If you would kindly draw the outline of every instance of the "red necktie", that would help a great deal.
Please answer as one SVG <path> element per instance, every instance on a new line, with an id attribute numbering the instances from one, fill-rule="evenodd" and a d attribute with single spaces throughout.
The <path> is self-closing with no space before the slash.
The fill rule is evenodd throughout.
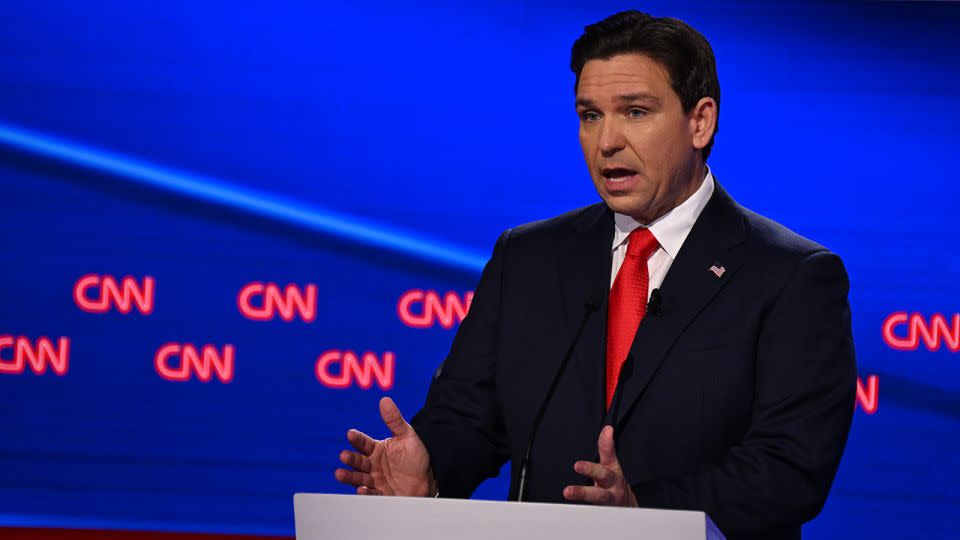
<path id="1" fill-rule="evenodd" d="M 642 227 L 633 231 L 629 236 L 627 252 L 610 292 L 608 310 L 606 365 L 606 404 L 609 409 L 617 384 L 621 368 L 633 343 L 637 329 L 646 312 L 648 294 L 649 276 L 647 261 L 660 245 L 648 228 Z"/>

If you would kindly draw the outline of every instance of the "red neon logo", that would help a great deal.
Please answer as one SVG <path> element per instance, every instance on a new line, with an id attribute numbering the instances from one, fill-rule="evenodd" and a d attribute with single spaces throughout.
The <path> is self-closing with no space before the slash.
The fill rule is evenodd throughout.
<path id="1" fill-rule="evenodd" d="M 57 348 L 54 346 L 51 340 L 45 337 L 39 337 L 34 345 L 28 338 L 22 336 L 2 335 L 0 339 L 0 374 L 22 374 L 25 370 L 26 365 L 29 364 L 33 372 L 38 375 L 44 374 L 49 364 L 53 373 L 59 376 L 65 375 L 69 368 L 69 350 L 70 340 L 66 337 L 59 337 Z M 14 350 L 9 358 L 4 358 L 4 349 Z"/>
<path id="2" fill-rule="evenodd" d="M 235 349 L 233 345 L 224 345 L 222 352 L 212 345 L 204 345 L 199 353 L 193 344 L 167 343 L 160 347 L 155 354 L 155 368 L 158 374 L 166 380 L 178 382 L 187 381 L 195 374 L 198 379 L 204 382 L 212 381 L 214 373 L 221 383 L 230 383 L 234 377 L 235 355 Z M 179 365 L 175 366 L 171 365 L 171 357 L 179 356 L 180 360 Z"/>
<path id="3" fill-rule="evenodd" d="M 382 363 L 373 352 L 364 353 L 360 359 L 353 351 L 330 350 L 323 353 L 318 357 L 315 368 L 316 377 L 323 385 L 332 388 L 341 389 L 349 387 L 355 383 L 361 388 L 366 390 L 372 387 L 374 380 L 381 389 L 388 390 L 393 387 L 395 366 L 395 354 L 391 352 L 383 352 Z"/>
<path id="4" fill-rule="evenodd" d="M 472 291 L 465 293 L 462 298 L 455 292 L 447 292 L 442 299 L 436 291 L 431 290 L 425 291 L 417 289 L 406 291 L 400 298 L 397 305 L 397 312 L 400 319 L 405 325 L 415 328 L 426 328 L 434 326 L 438 322 L 443 328 L 448 329 L 461 322 L 466 317 L 474 295 Z"/>
<path id="5" fill-rule="evenodd" d="M 282 292 L 279 286 L 274 283 L 251 282 L 243 287 L 240 291 L 237 298 L 237 304 L 240 311 L 249 320 L 264 321 L 274 319 L 279 312 L 280 319 L 290 323 L 297 313 L 304 322 L 311 322 L 316 318 L 317 304 L 317 286 L 313 284 L 308 284 L 303 291 L 295 285 L 289 283 Z M 254 305 L 254 298 L 260 299 L 259 305 Z"/>
<path id="6" fill-rule="evenodd" d="M 931 316 L 928 323 L 919 313 L 906 314 L 908 312 L 900 311 L 889 314 L 883 323 L 882 328 L 883 339 L 891 349 L 903 351 L 917 351 L 921 340 L 929 351 L 937 351 L 944 343 L 949 351 L 954 352 L 960 351 L 960 313 L 954 314 L 949 325 L 944 314 L 936 313 Z M 906 325 L 906 335 L 898 335 L 897 329 Z"/>
<path id="7" fill-rule="evenodd" d="M 154 309 L 155 278 L 148 276 L 144 277 L 142 284 L 130 276 L 123 277 L 119 284 L 113 276 L 106 275 L 102 277 L 96 274 L 86 274 L 76 282 L 73 291 L 74 302 L 81 310 L 91 313 L 104 313 L 109 311 L 113 305 L 122 313 L 126 314 L 131 312 L 134 304 L 143 315 L 149 315 Z M 91 297 L 90 290 L 99 287 L 99 295 Z"/>
<path id="8" fill-rule="evenodd" d="M 867 378 L 866 388 L 864 385 L 862 379 L 858 377 L 857 381 L 856 400 L 856 405 L 860 407 L 865 413 L 872 415 L 877 411 L 879 404 L 879 377 L 875 375 L 869 375 Z"/>

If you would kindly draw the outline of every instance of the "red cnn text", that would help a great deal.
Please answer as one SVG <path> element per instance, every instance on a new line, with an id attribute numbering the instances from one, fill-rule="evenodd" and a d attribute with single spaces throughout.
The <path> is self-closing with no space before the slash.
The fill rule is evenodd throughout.
<path id="1" fill-rule="evenodd" d="M 54 374 L 61 376 L 67 373 L 69 366 L 69 352 L 70 340 L 66 337 L 60 337 L 56 346 L 49 338 L 41 337 L 34 342 L 24 336 L 0 335 L 0 374 L 23 374 L 28 364 L 35 374 L 40 375 L 45 374 L 48 365 Z"/>
<path id="2" fill-rule="evenodd" d="M 81 310 L 91 313 L 105 313 L 114 307 L 120 312 L 126 314 L 130 313 L 134 306 L 144 315 L 152 313 L 154 307 L 155 287 L 155 278 L 147 276 L 139 282 L 131 276 L 124 276 L 119 282 L 115 277 L 108 275 L 87 274 L 78 279 L 73 288 L 73 295 L 75 303 Z"/>
<path id="3" fill-rule="evenodd" d="M 474 295 L 472 291 L 464 293 L 462 297 L 454 292 L 448 292 L 441 298 L 438 292 L 431 290 L 412 289 L 404 293 L 400 298 L 397 305 L 397 312 L 400 319 L 405 325 L 415 328 L 430 328 L 439 322 L 441 327 L 448 329 L 461 322 L 466 317 Z"/>
<path id="4" fill-rule="evenodd" d="M 868 375 L 865 383 L 859 376 L 857 380 L 856 401 L 856 405 L 866 413 L 872 415 L 877 411 L 879 403 L 879 377 L 875 375 Z"/>
<path id="5" fill-rule="evenodd" d="M 374 382 L 383 390 L 388 390 L 394 386 L 395 354 L 391 352 L 384 352 L 381 359 L 371 352 L 366 352 L 361 357 L 352 351 L 329 350 L 323 353 L 318 357 L 315 367 L 315 374 L 320 383 L 330 388 L 343 389 L 355 384 L 363 389 L 370 389 Z"/>
<path id="6" fill-rule="evenodd" d="M 882 336 L 887 345 L 895 350 L 906 351 L 916 351 L 921 343 L 930 351 L 938 351 L 944 344 L 950 352 L 960 352 L 960 313 L 953 314 L 949 322 L 943 314 L 937 313 L 930 316 L 928 320 L 918 313 L 907 314 L 907 312 L 902 311 L 892 313 L 886 318 L 882 326 Z"/>
<path id="7" fill-rule="evenodd" d="M 210 382 L 214 376 L 222 383 L 228 383 L 233 380 L 235 368 L 235 349 L 233 345 L 225 345 L 221 350 L 212 345 L 205 345 L 198 351 L 197 347 L 191 344 L 168 343 L 161 346 L 156 352 L 154 361 L 157 373 L 166 380 L 179 382 L 186 381 L 194 377 L 204 382 Z"/>
<path id="8" fill-rule="evenodd" d="M 274 283 L 251 282 L 243 287 L 238 294 L 237 303 L 240 311 L 248 320 L 263 321 L 274 319 L 278 315 L 283 321 L 290 322 L 298 315 L 305 322 L 311 322 L 316 319 L 317 305 L 317 285 L 309 284 L 302 290 L 295 285 L 289 284 L 281 291 L 280 287 Z"/>

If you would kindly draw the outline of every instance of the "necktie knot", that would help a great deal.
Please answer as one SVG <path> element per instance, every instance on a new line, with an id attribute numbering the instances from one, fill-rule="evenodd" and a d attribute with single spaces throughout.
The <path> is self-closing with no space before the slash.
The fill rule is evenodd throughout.
<path id="1" fill-rule="evenodd" d="M 627 255 L 633 257 L 638 257 L 645 262 L 659 247 L 659 243 L 647 227 L 640 227 L 631 232 L 628 238 Z"/>

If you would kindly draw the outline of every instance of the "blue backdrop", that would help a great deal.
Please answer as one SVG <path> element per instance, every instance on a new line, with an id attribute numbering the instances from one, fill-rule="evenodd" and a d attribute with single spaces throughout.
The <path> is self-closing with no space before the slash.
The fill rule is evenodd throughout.
<path id="1" fill-rule="evenodd" d="M 456 329 L 442 324 L 468 296 L 499 231 L 597 201 L 579 149 L 568 54 L 583 26 L 627 7 L 679 17 L 702 31 L 714 45 L 722 85 L 721 126 L 709 164 L 737 201 L 839 252 L 848 267 L 862 389 L 850 442 L 826 509 L 804 529 L 809 538 L 946 537 L 956 533 L 960 506 L 960 314 L 960 188 L 957 183 L 960 6 L 946 3 L 686 1 L 628 5 L 612 2 L 357 2 L 20 2 L 0 9 L 0 355 L 0 525 L 292 534 L 293 492 L 348 492 L 332 478 L 349 426 L 383 437 L 375 403 L 389 393 L 410 417 L 418 408 Z M 248 284 L 294 285 L 306 308 L 270 317 L 271 294 Z M 476 497 L 504 498 L 505 475 L 482 486 Z M 204 344 L 214 368 L 201 381 Z"/>

